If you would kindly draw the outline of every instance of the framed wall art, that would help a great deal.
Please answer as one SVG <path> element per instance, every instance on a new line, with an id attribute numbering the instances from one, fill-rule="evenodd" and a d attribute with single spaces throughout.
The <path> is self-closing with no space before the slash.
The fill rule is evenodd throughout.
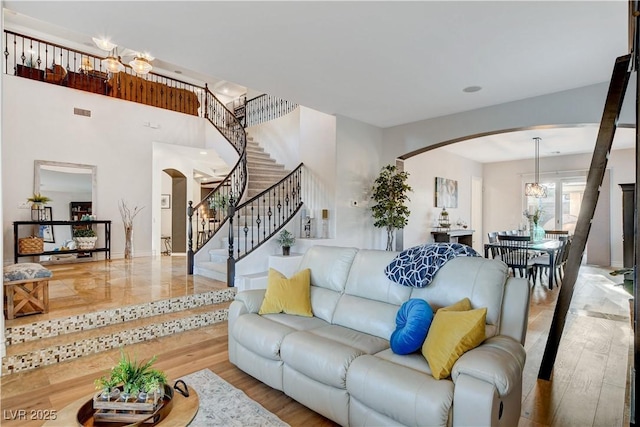
<path id="1" fill-rule="evenodd" d="M 458 208 L 458 184 L 456 180 L 448 179 L 440 177 L 435 177 L 435 206 L 439 208 L 441 207 L 446 208 Z"/>
<path id="2" fill-rule="evenodd" d="M 160 202 L 162 210 L 163 209 L 170 209 L 171 207 L 171 195 L 169 194 L 162 194 L 161 197 Z"/>

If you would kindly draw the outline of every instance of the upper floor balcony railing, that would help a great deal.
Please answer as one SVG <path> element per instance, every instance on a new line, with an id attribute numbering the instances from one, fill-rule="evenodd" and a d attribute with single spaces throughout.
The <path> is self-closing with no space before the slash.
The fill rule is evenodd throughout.
<path id="1" fill-rule="evenodd" d="M 53 43 L 9 31 L 4 31 L 4 73 L 89 92 L 127 100 L 188 114 L 203 116 L 206 94 L 205 87 L 164 76 L 151 72 L 143 76 L 136 74 L 128 64 L 124 64 L 124 70 L 116 73 L 109 72 L 103 64 L 104 57 L 66 47 Z"/>

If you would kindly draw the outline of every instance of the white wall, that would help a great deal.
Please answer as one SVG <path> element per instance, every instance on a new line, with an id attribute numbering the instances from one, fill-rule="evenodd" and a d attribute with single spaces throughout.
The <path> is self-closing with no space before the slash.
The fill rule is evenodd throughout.
<path id="1" fill-rule="evenodd" d="M 379 174 L 383 165 L 380 158 L 380 154 L 382 147 L 382 129 L 349 118 L 337 116 L 337 138 L 336 179 L 338 184 L 335 192 L 337 225 L 336 236 L 342 246 L 352 246 L 373 249 L 384 249 L 386 245 L 386 234 L 384 230 L 373 227 L 373 221 L 370 208 L 370 199 L 373 183 Z M 359 205 L 353 208 L 350 204 L 351 201 L 356 201 Z"/>
<path id="2" fill-rule="evenodd" d="M 5 107 L 2 122 L 2 147 L 4 160 L 2 173 L 3 237 L 5 263 L 13 259 L 13 221 L 31 219 L 29 210 L 17 209 L 33 192 L 33 177 L 34 159 L 97 165 L 96 203 L 98 219 L 113 220 L 112 257 L 119 257 L 123 255 L 124 241 L 117 201 L 124 199 L 131 205 L 145 206 L 134 222 L 134 255 L 139 256 L 152 255 L 152 230 L 153 212 L 159 212 L 160 187 L 152 189 L 152 162 L 153 141 L 196 147 L 205 147 L 205 122 L 200 118 L 147 106 L 3 74 L 2 102 Z M 73 115 L 74 106 L 91 110 L 91 117 Z M 144 126 L 147 121 L 159 125 L 156 129 Z"/>
<path id="3" fill-rule="evenodd" d="M 404 244 L 405 248 L 434 241 L 431 232 L 443 208 L 435 208 L 435 178 L 439 177 L 456 180 L 458 184 L 458 208 L 447 208 L 450 220 L 454 223 L 459 219 L 469 224 L 471 220 L 471 184 L 472 176 L 483 176 L 483 164 L 437 149 L 405 160 L 405 169 L 409 174 L 408 184 L 412 187 L 413 191 L 410 195 L 411 200 L 408 205 L 411 213 L 408 225 L 404 230 Z M 483 239 L 479 236 L 474 234 L 474 240 Z"/>

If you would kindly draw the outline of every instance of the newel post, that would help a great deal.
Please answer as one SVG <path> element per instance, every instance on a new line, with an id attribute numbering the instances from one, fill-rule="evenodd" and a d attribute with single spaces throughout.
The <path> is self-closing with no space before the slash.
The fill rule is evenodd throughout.
<path id="1" fill-rule="evenodd" d="M 227 273 L 227 287 L 234 287 L 235 283 L 235 259 L 233 254 L 234 250 L 234 244 L 233 221 L 235 213 L 235 201 L 232 193 L 231 195 L 228 210 L 229 222 L 228 245 Z"/>
<path id="2" fill-rule="evenodd" d="M 188 272 L 189 275 L 193 275 L 194 265 L 193 239 L 192 220 L 194 210 L 193 207 L 193 202 L 189 200 L 187 211 L 188 221 L 187 228 L 188 248 L 187 252 Z"/>
<path id="3" fill-rule="evenodd" d="M 208 104 L 208 92 L 209 92 L 207 83 L 205 83 L 204 100 L 205 107 L 204 110 L 204 118 L 208 118 L 209 117 Z"/>

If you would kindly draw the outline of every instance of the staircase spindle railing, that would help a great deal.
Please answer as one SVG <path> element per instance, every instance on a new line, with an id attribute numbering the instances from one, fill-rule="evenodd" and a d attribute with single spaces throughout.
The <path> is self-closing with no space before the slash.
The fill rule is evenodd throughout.
<path id="1" fill-rule="evenodd" d="M 188 255 L 192 258 L 189 262 L 189 274 L 193 273 L 193 255 L 206 244 L 228 220 L 233 207 L 242 199 L 247 183 L 246 133 L 243 126 L 236 118 L 234 114 L 205 87 L 205 117 L 227 140 L 239 154 L 239 158 L 229 174 L 202 200 L 193 207 L 192 215 L 188 219 L 190 224 L 189 229 L 196 229 L 195 251 L 192 246 L 188 246 Z M 188 236 L 189 242 L 193 243 L 192 236 Z"/>
<path id="2" fill-rule="evenodd" d="M 292 102 L 272 95 L 265 94 L 247 101 L 245 105 L 244 113 L 245 115 L 244 119 L 246 127 L 252 126 L 278 118 L 287 114 L 297 108 L 298 104 Z"/>
<path id="3" fill-rule="evenodd" d="M 301 192 L 303 164 L 299 166 L 277 183 L 251 199 L 235 207 L 235 212 L 233 220 L 233 227 L 230 227 L 230 237 L 235 236 L 238 244 L 229 251 L 233 253 L 234 262 L 240 260 L 267 241 L 285 225 L 289 222 L 292 217 L 296 214 L 303 204 Z"/>

